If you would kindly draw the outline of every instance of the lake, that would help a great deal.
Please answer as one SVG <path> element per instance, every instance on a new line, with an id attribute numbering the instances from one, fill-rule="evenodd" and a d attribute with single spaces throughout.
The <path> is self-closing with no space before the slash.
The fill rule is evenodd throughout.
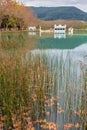
<path id="1" fill-rule="evenodd" d="M 19 52 L 24 52 L 26 62 L 30 60 L 30 56 L 31 54 L 32 67 L 34 64 L 35 60 L 38 60 L 38 64 L 35 64 L 36 68 L 37 68 L 35 73 L 35 68 L 33 68 L 34 74 L 34 78 L 37 80 L 33 80 L 31 77 L 30 79 L 30 83 L 34 82 L 33 83 L 35 87 L 36 85 L 37 87 L 31 91 L 31 88 L 28 89 L 29 93 L 31 92 L 37 97 L 37 101 L 35 97 L 33 104 L 33 109 L 32 113 L 34 114 L 31 121 L 33 124 L 35 130 L 86 130 L 87 126 L 87 34 L 76 34 L 72 35 L 64 34 L 45 34 L 43 33 L 41 34 L 33 32 L 23 32 L 21 33 L 4 33 L 0 34 L 0 44 L 1 52 L 5 55 L 12 54 L 16 52 L 17 55 L 19 55 Z M 40 91 L 39 90 L 37 91 L 38 84 L 41 86 Z M 37 95 L 39 94 L 41 95 L 38 99 Z M 37 58 L 39 55 L 39 61 Z M 45 63 L 47 67 L 46 69 L 45 67 Z M 41 83 L 39 83 L 35 82 L 37 81 Z M 39 68 L 42 67 L 41 69 Z M 41 76 L 40 74 L 41 71 Z M 46 84 L 49 83 L 48 85 Z"/>

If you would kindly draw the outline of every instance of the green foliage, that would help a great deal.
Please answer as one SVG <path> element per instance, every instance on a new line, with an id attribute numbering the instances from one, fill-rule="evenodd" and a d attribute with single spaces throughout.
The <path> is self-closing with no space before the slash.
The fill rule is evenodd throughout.
<path id="1" fill-rule="evenodd" d="M 3 28 L 7 28 L 9 21 L 9 15 L 4 15 L 2 18 L 1 27 Z"/>
<path id="2" fill-rule="evenodd" d="M 29 26 L 29 22 L 33 21 L 35 20 L 31 20 L 35 18 L 34 16 L 33 18 L 33 12 L 32 14 L 30 7 L 27 11 L 27 9 L 24 5 L 19 3 L 14 0 L 0 0 L 0 28 L 3 28 L 4 30 L 7 29 L 5 30 L 10 29 L 11 31 L 11 28 L 14 28 L 19 30 L 24 29 L 25 29 Z"/>
<path id="3" fill-rule="evenodd" d="M 15 27 L 19 29 L 19 31 L 22 27 L 23 29 L 24 24 L 24 20 L 21 18 L 17 17 L 17 18 L 13 16 L 10 16 L 9 14 L 7 15 L 3 15 L 1 22 L 1 28 L 7 29 L 7 28 L 11 29 L 9 28 L 15 28 Z"/>
<path id="4" fill-rule="evenodd" d="M 16 18 L 16 25 L 19 30 L 22 28 L 23 28 L 24 24 L 24 20 L 21 18 Z"/>
<path id="5" fill-rule="evenodd" d="M 8 28 L 14 28 L 16 26 L 15 19 L 14 17 L 10 17 L 9 19 Z"/>

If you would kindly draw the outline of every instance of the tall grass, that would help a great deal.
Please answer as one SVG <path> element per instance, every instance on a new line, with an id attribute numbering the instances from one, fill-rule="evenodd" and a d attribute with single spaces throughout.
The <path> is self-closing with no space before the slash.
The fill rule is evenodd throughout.
<path id="1" fill-rule="evenodd" d="M 14 44 L 8 42 L 10 41 L 9 39 L 7 43 L 4 42 L 0 43 L 1 47 L 0 58 L 0 130 L 4 130 L 2 129 L 9 130 L 51 130 L 49 129 L 57 130 L 61 130 L 70 129 L 75 130 L 79 129 L 82 130 L 86 130 L 87 126 L 87 116 L 86 118 L 87 112 L 86 107 L 87 103 L 86 99 L 87 95 L 87 74 L 86 70 L 82 72 L 80 66 L 73 62 L 72 58 L 68 52 L 67 55 L 63 52 L 58 54 L 56 49 L 56 53 L 51 52 L 47 50 L 47 52 L 45 51 L 40 51 L 38 54 L 37 51 L 31 52 L 30 51 L 28 55 L 24 55 L 23 52 L 24 51 L 25 52 L 27 46 L 24 43 L 22 47 L 20 44 L 17 47 L 18 41 L 16 44 L 15 39 L 17 36 L 16 34 L 15 38 L 13 37 Z M 24 41 L 26 40 L 26 39 L 23 35 Z M 1 41 L 4 41 L 4 37 L 2 38 L 3 40 Z"/>
<path id="2" fill-rule="evenodd" d="M 1 55 L 0 58 L 0 107 L 1 117 L 3 117 L 4 122 L 3 127 L 6 127 L 8 130 L 11 129 L 18 127 L 18 129 L 22 129 L 26 127 L 26 125 L 25 125 L 29 117 L 30 117 L 30 120 L 33 121 L 37 120 L 44 119 L 45 111 L 45 103 L 44 101 L 49 97 L 48 92 L 52 84 L 51 75 L 48 70 L 47 62 L 44 57 L 43 62 L 44 63 L 40 63 L 40 58 L 38 55 L 37 57 L 32 59 L 31 54 L 30 55 L 28 61 L 23 57 L 16 55 L 18 56 L 7 56 Z"/>
<path id="3" fill-rule="evenodd" d="M 51 57 L 48 59 L 49 55 L 47 56 L 42 54 L 38 54 L 32 55 L 32 53 L 29 53 L 28 57 L 22 55 L 22 56 L 17 54 L 15 55 L 5 55 L 1 53 L 0 58 L 0 108 L 1 120 L 2 124 L 1 129 L 5 129 L 9 130 L 16 129 L 22 130 L 20 129 L 30 129 L 32 128 L 38 130 L 42 128 L 42 129 L 46 129 L 46 128 L 50 129 L 50 127 L 54 129 L 63 129 L 71 127 L 72 129 L 76 129 L 77 127 L 83 130 L 85 130 L 87 126 L 86 123 L 86 113 L 87 115 L 86 106 L 86 99 L 87 93 L 86 88 L 87 90 L 86 84 L 87 80 L 86 76 L 87 76 L 86 72 L 84 73 L 83 80 L 83 84 L 81 78 L 79 83 L 78 76 L 78 71 L 75 70 L 75 68 L 72 68 L 72 63 L 71 58 L 68 53 L 68 55 L 66 60 L 63 59 L 63 54 L 57 57 L 56 56 L 53 62 Z"/>
<path id="4" fill-rule="evenodd" d="M 6 51 L 12 51 L 10 52 L 14 51 L 19 50 L 17 51 L 22 50 L 23 51 L 29 49 L 27 50 L 32 50 L 30 49 L 34 48 L 35 44 L 37 43 L 37 39 L 35 38 L 30 37 L 27 32 L 13 32 L 15 33 L 10 32 L 8 33 L 0 33 L 0 49 L 2 49 Z"/>
<path id="5" fill-rule="evenodd" d="M 38 53 L 41 57 L 45 54 L 48 62 L 49 68 L 49 72 L 53 72 L 51 73 L 52 79 L 52 86 L 48 92 L 49 94 L 50 92 L 50 96 L 48 101 L 46 101 L 48 104 L 46 111 L 48 112 L 45 118 L 49 121 L 56 123 L 57 127 L 56 129 L 62 130 L 65 129 L 71 129 L 75 130 L 77 129 L 86 130 L 86 117 L 87 113 L 86 106 L 87 89 L 86 84 L 87 80 L 86 76 L 87 76 L 86 72 L 84 70 L 86 70 L 86 68 L 82 68 L 78 60 L 72 58 L 72 53 L 68 52 L 69 53 L 64 52 L 60 52 L 56 50 L 53 51 L 50 50 L 42 51 L 37 50 L 36 53 L 34 50 L 34 54 L 36 57 Z M 83 65 L 84 67 L 84 63 L 82 63 Z M 50 102 L 50 106 L 49 104 Z M 55 52 L 56 51 L 56 54 Z"/>

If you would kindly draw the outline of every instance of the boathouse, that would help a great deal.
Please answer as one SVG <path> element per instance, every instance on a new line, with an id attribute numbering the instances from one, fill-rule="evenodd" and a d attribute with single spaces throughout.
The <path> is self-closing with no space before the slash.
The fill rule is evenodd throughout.
<path id="1" fill-rule="evenodd" d="M 60 25 L 62 24 L 58 25 L 55 24 L 54 27 L 54 33 L 66 33 L 66 25 Z"/>
<path id="2" fill-rule="evenodd" d="M 36 31 L 36 27 L 34 26 L 29 26 L 28 29 L 30 31 Z"/>

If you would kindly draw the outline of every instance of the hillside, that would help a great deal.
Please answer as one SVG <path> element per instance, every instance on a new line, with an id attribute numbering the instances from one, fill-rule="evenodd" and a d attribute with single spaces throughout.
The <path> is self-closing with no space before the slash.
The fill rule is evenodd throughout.
<path id="1" fill-rule="evenodd" d="M 48 20 L 50 21 L 51 20 L 81 20 L 86 21 L 87 19 L 87 13 L 82 11 L 82 10 L 79 9 L 75 7 L 32 7 L 33 12 L 34 12 L 39 19 L 45 20 L 49 21 Z"/>

